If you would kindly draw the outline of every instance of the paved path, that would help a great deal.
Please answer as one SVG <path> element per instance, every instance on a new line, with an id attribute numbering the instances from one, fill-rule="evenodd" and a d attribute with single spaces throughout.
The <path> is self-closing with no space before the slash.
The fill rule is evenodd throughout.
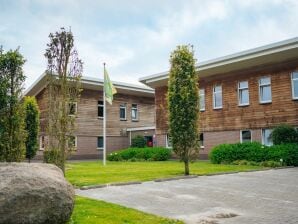
<path id="1" fill-rule="evenodd" d="M 266 223 L 271 224 L 298 223 L 298 168 L 252 172 L 213 176 L 204 176 L 196 178 L 163 182 L 146 182 L 138 185 L 116 186 L 98 189 L 82 190 L 77 190 L 77 194 L 79 195 L 111 202 L 161 216 L 184 220 L 187 223 L 205 224 L 226 223 L 237 223 L 248 224 L 255 223 L 259 224 Z M 228 218 L 225 216 L 232 216 L 236 215 L 238 216 Z"/>

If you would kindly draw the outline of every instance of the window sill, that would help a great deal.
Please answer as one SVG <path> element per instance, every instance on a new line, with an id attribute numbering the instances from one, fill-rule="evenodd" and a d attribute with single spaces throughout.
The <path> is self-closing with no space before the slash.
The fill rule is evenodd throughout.
<path id="1" fill-rule="evenodd" d="M 292 98 L 292 100 L 297 101 L 298 101 L 298 97 L 294 97 L 296 98 Z"/>
<path id="2" fill-rule="evenodd" d="M 204 146 L 200 146 L 200 149 L 204 149 L 205 147 Z"/>
<path id="3" fill-rule="evenodd" d="M 127 119 L 120 119 L 120 121 L 127 121 Z"/>
<path id="4" fill-rule="evenodd" d="M 140 120 L 136 119 L 132 119 L 132 122 L 138 122 Z"/>
<path id="5" fill-rule="evenodd" d="M 251 104 L 240 104 L 237 106 L 242 107 L 246 107 L 250 105 Z"/>
<path id="6" fill-rule="evenodd" d="M 97 117 L 98 119 L 103 120 L 105 118 L 103 117 Z"/>
<path id="7" fill-rule="evenodd" d="M 219 107 L 215 108 L 212 109 L 216 110 L 220 110 L 224 108 L 222 107 Z"/>
<path id="8" fill-rule="evenodd" d="M 95 148 L 98 150 L 102 151 L 104 149 L 102 148 Z"/>
<path id="9" fill-rule="evenodd" d="M 260 104 L 271 104 L 273 102 L 271 101 L 263 101 L 265 102 L 260 102 Z"/>
<path id="10" fill-rule="evenodd" d="M 206 110 L 204 109 L 200 109 L 200 112 L 204 112 Z"/>

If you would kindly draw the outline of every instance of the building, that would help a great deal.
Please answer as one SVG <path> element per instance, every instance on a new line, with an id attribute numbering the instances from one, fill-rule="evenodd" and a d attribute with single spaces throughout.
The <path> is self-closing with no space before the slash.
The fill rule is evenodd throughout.
<path id="1" fill-rule="evenodd" d="M 203 62 L 197 64 L 197 70 L 199 78 L 200 98 L 200 125 L 201 133 L 200 138 L 202 143 L 201 158 L 206 158 L 210 149 L 216 145 L 223 143 L 230 143 L 250 141 L 256 141 L 261 142 L 266 145 L 271 145 L 272 141 L 270 135 L 273 127 L 283 123 L 298 127 L 298 38 L 295 38 L 249 50 Z M 167 106 L 165 94 L 167 94 L 168 72 L 145 77 L 140 79 L 141 82 L 155 89 L 156 123 L 156 141 L 157 145 L 166 146 L 170 146 L 168 133 L 167 114 Z"/>
<path id="2" fill-rule="evenodd" d="M 118 82 L 113 83 L 118 92 L 114 96 L 114 100 L 112 105 L 107 104 L 107 153 L 117 150 L 129 147 L 132 138 L 137 135 L 143 135 L 147 140 L 148 145 L 152 145 L 153 141 L 153 137 L 155 130 L 155 116 L 154 91 L 149 87 Z M 103 140 L 103 80 L 87 77 L 83 77 L 81 81 L 83 90 L 79 102 L 77 102 L 72 113 L 76 118 L 76 128 L 75 135 L 73 139 L 76 149 L 72 154 L 70 158 L 79 159 L 102 158 Z M 26 92 L 25 95 L 36 97 L 41 113 L 40 149 L 37 156 L 41 156 L 44 149 L 46 138 L 45 127 L 45 123 L 47 107 L 47 77 L 44 73 Z"/>

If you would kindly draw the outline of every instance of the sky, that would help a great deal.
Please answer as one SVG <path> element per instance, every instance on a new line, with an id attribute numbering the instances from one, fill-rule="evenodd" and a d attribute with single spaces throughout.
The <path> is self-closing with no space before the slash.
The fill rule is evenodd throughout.
<path id="1" fill-rule="evenodd" d="M 25 84 L 27 88 L 44 72 L 47 66 L 44 55 L 47 43 L 49 43 L 49 34 L 58 31 L 60 27 L 71 28 L 75 41 L 75 47 L 84 63 L 84 70 L 83 75 L 98 78 L 103 78 L 103 62 L 107 63 L 107 69 L 112 80 L 137 84 L 140 77 L 167 71 L 169 67 L 169 55 L 178 45 L 185 44 L 193 45 L 197 62 L 201 62 L 207 60 L 298 36 L 298 0 L 157 0 L 104 0 L 0 0 L 0 43 L 4 50 L 15 49 L 19 47 L 26 60 L 24 71 L 27 78 Z"/>

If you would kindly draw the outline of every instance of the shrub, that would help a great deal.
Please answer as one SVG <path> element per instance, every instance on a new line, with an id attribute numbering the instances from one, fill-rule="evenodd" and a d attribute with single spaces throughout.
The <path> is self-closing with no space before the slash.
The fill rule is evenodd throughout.
<path id="1" fill-rule="evenodd" d="M 298 143 L 298 133 L 295 129 L 295 128 L 288 125 L 283 124 L 273 129 L 272 136 L 273 142 L 275 145 L 291 143 Z"/>
<path id="2" fill-rule="evenodd" d="M 261 145 L 262 144 L 255 142 L 251 142 L 253 143 L 249 143 L 223 144 L 219 145 L 213 148 L 209 154 L 209 157 L 212 163 L 220 164 L 223 163 L 242 164 L 253 165 L 252 162 L 258 163 L 266 161 L 273 161 L 281 164 L 279 165 L 298 166 L 298 144 L 293 143 L 291 144 L 274 145 L 270 147 Z M 277 164 L 270 164 L 273 166 L 277 166 Z M 244 161 L 248 161 L 252 164 L 249 164 Z"/>
<path id="3" fill-rule="evenodd" d="M 165 161 L 169 159 L 171 155 L 171 150 L 166 148 L 158 147 L 147 147 L 145 148 L 130 148 L 122 150 L 109 154 L 107 158 L 110 161 L 123 161 L 121 160 L 134 162 L 137 161 Z"/>
<path id="4" fill-rule="evenodd" d="M 146 141 L 143 136 L 137 135 L 139 136 L 137 136 L 133 138 L 132 139 L 131 147 L 142 148 L 144 148 L 146 145 Z"/>

